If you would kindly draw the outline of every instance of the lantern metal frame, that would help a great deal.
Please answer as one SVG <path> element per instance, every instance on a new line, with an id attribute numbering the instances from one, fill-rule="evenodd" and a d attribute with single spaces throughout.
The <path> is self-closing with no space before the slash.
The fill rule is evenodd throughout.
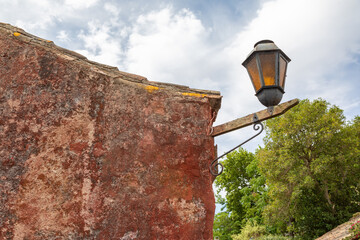
<path id="1" fill-rule="evenodd" d="M 247 70 L 253 86 L 255 90 L 255 94 L 258 98 L 261 103 L 267 107 L 275 106 L 282 100 L 282 96 L 285 92 L 284 90 L 286 78 L 287 66 L 291 59 L 280 49 L 275 45 L 273 41 L 269 40 L 263 40 L 256 43 L 253 50 L 242 64 Z M 275 58 L 274 61 L 274 84 L 270 85 L 266 84 L 264 77 L 262 62 L 260 56 L 265 53 L 273 53 Z M 248 65 L 255 58 L 257 70 L 257 75 L 259 79 L 260 88 L 258 90 L 255 82 L 255 80 L 250 72 Z M 285 66 L 282 73 L 280 71 L 280 63 L 281 59 L 285 62 Z M 281 75 L 283 79 L 280 79 Z"/>

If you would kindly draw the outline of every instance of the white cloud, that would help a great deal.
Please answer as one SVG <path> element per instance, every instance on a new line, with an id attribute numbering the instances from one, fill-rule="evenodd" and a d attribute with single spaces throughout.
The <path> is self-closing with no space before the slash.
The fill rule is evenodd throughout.
<path id="1" fill-rule="evenodd" d="M 203 87 L 216 86 L 216 82 L 211 75 L 212 69 L 208 67 L 215 62 L 210 56 L 214 56 L 213 49 L 207 42 L 208 32 L 204 27 L 199 19 L 190 11 L 184 9 L 178 12 L 174 12 L 171 8 L 165 8 L 160 11 L 139 16 L 135 24 L 129 37 L 129 41 L 126 62 L 126 69 L 131 72 L 136 72 L 156 81 L 163 81 L 189 85 L 196 87 L 203 85 Z"/>
<path id="2" fill-rule="evenodd" d="M 28 31 L 35 31 L 39 32 L 39 29 L 44 30 L 48 28 L 53 23 L 56 13 L 52 8 L 57 5 L 55 2 L 53 6 L 48 0 L 35 1 L 34 0 L 21 4 L 17 2 L 8 3 L 12 1 L 8 1 L 5 5 L 8 11 L 6 15 L 8 15 L 9 19 L 14 19 L 14 25 L 24 28 Z M 58 9 L 56 6 L 54 9 Z"/>
<path id="3" fill-rule="evenodd" d="M 85 49 L 80 49 L 76 51 L 83 54 L 92 60 L 102 63 L 115 66 L 120 66 L 121 58 L 123 53 L 121 47 L 121 39 L 117 39 L 115 36 L 116 34 L 111 27 L 106 24 L 97 21 L 93 21 L 88 24 L 88 33 L 81 32 L 78 37 L 83 40 L 85 44 Z"/>
<path id="4" fill-rule="evenodd" d="M 62 31 L 59 31 L 57 36 L 55 37 L 60 41 L 65 42 L 69 42 L 70 40 L 68 34 L 65 30 L 60 30 Z"/>
<path id="5" fill-rule="evenodd" d="M 88 8 L 95 5 L 98 1 L 99 0 L 65 0 L 64 4 L 69 6 L 75 9 Z"/>
<path id="6" fill-rule="evenodd" d="M 104 4 L 104 9 L 108 12 L 115 16 L 119 16 L 120 12 L 121 12 L 118 6 L 114 5 L 115 4 L 109 3 L 108 2 Z"/>

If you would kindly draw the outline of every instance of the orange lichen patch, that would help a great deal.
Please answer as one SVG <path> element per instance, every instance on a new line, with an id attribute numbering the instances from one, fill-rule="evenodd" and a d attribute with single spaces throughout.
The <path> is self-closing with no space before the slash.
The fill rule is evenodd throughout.
<path id="1" fill-rule="evenodd" d="M 159 90 L 159 87 L 148 85 L 144 88 L 150 93 L 151 93 L 157 90 Z"/>
<path id="2" fill-rule="evenodd" d="M 143 88 L 150 93 L 154 93 L 153 92 L 158 90 L 161 89 L 163 88 L 161 88 L 156 86 L 150 85 L 138 84 L 138 87 L 139 85 L 142 89 Z"/>
<path id="3" fill-rule="evenodd" d="M 161 89 L 163 88 L 161 88 L 156 86 L 150 85 L 138 84 L 138 87 L 139 85 L 142 89 L 143 88 L 150 93 L 154 93 L 153 92 L 158 90 Z"/>
<path id="4" fill-rule="evenodd" d="M 185 92 L 181 94 L 185 96 L 202 97 L 206 97 L 207 95 L 206 94 L 192 93 Z"/>
<path id="5" fill-rule="evenodd" d="M 18 32 L 14 32 L 13 35 L 16 36 L 16 37 L 21 35 L 22 34 Z"/>

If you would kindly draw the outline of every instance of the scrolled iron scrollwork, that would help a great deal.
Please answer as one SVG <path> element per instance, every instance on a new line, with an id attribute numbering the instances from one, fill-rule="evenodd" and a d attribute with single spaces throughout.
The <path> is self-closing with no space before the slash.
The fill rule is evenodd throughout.
<path id="1" fill-rule="evenodd" d="M 261 134 L 264 129 L 264 128 L 263 124 L 259 121 L 255 121 L 257 120 L 257 116 L 254 115 L 254 121 L 253 128 L 255 131 L 259 131 L 254 135 L 240 144 L 223 154 L 211 162 L 210 167 L 209 166 L 210 171 L 213 176 L 217 176 L 221 174 L 222 173 L 224 169 L 223 165 L 219 162 L 217 161 L 220 159 L 231 152 L 235 150 L 244 144 L 248 142 L 256 137 Z M 218 166 L 220 166 L 220 170 L 219 171 Z"/>

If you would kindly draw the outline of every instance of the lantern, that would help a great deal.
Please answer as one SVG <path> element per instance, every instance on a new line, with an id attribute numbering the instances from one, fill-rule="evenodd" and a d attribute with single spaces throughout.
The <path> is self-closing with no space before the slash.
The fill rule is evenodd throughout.
<path id="1" fill-rule="evenodd" d="M 258 42 L 254 46 L 254 50 L 251 52 L 243 63 L 243 65 L 247 70 L 255 90 L 256 95 L 261 103 L 267 107 L 276 106 L 281 100 L 284 92 L 287 64 L 292 60 L 270 40 L 263 40 Z"/>

